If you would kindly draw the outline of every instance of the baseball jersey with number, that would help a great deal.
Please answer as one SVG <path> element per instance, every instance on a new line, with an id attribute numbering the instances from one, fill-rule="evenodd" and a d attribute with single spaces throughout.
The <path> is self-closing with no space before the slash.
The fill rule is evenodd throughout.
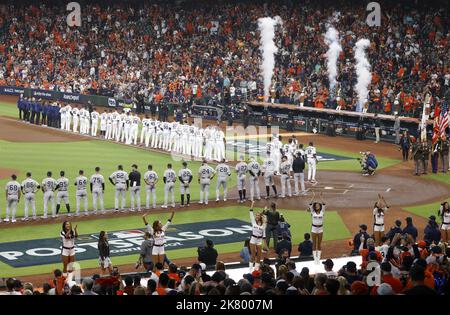
<path id="1" fill-rule="evenodd" d="M 213 168 L 208 165 L 202 165 L 199 169 L 198 175 L 199 173 L 200 178 L 204 179 L 211 178 L 211 177 L 215 172 Z"/>
<path id="2" fill-rule="evenodd" d="M 274 159 L 266 159 L 263 164 L 264 173 L 265 172 L 274 172 L 275 170 L 275 164 L 273 160 Z"/>
<path id="3" fill-rule="evenodd" d="M 174 170 L 172 169 L 168 169 L 164 172 L 164 176 L 166 179 L 166 183 L 171 182 L 175 182 L 176 178 L 176 174 Z"/>
<path id="4" fill-rule="evenodd" d="M 238 175 L 239 176 L 245 175 L 246 174 L 248 170 L 248 166 L 247 163 L 243 162 L 239 162 L 236 166 L 235 168 Z"/>
<path id="5" fill-rule="evenodd" d="M 116 184 L 126 184 L 126 182 L 128 179 L 128 173 L 122 170 L 117 170 L 119 171 L 115 171 L 113 174 L 112 173 L 110 177 L 114 182 Z"/>
<path id="6" fill-rule="evenodd" d="M 99 189 L 103 189 L 104 179 L 103 175 L 99 174 L 93 174 L 90 179 L 90 183 L 92 184 L 92 189 L 94 190 Z"/>
<path id="7" fill-rule="evenodd" d="M 261 170 L 261 168 L 260 164 L 256 161 L 251 161 L 251 162 L 247 164 L 247 165 L 249 172 L 251 171 L 254 175 L 251 176 L 258 176 Z"/>
<path id="8" fill-rule="evenodd" d="M 19 194 L 20 189 L 21 185 L 16 181 L 11 181 L 7 183 L 5 187 L 5 191 L 7 192 L 8 196 L 18 196 Z"/>
<path id="9" fill-rule="evenodd" d="M 75 180 L 75 184 L 77 188 L 77 190 L 86 190 L 87 186 L 87 178 L 84 176 L 78 176 Z"/>
<path id="10" fill-rule="evenodd" d="M 95 111 L 90 114 L 92 115 L 90 115 L 92 120 L 98 120 L 100 115 L 99 114 L 99 113 Z"/>
<path id="11" fill-rule="evenodd" d="M 52 191 L 54 191 L 56 187 L 57 184 L 55 179 L 51 178 L 45 178 L 42 183 L 42 186 L 45 192 Z"/>
<path id="12" fill-rule="evenodd" d="M 184 169 L 180 169 L 178 175 L 184 183 L 185 182 L 189 182 L 189 179 L 192 178 L 193 175 L 191 170 L 188 168 L 182 168 Z"/>
<path id="13" fill-rule="evenodd" d="M 39 185 L 38 182 L 33 179 L 29 178 L 26 178 L 21 184 L 22 190 L 23 188 L 24 193 L 33 193 L 37 191 Z"/>
<path id="14" fill-rule="evenodd" d="M 56 181 L 58 186 L 58 190 L 61 191 L 67 191 L 68 189 L 69 184 L 69 180 L 63 176 Z"/>
<path id="15" fill-rule="evenodd" d="M 306 155 L 308 159 L 312 159 L 316 155 L 316 151 L 315 147 L 312 146 L 308 146 L 305 150 Z"/>
<path id="16" fill-rule="evenodd" d="M 216 166 L 216 171 L 218 178 L 226 178 L 230 176 L 231 176 L 231 172 L 230 167 L 226 164 L 222 163 Z"/>
<path id="17" fill-rule="evenodd" d="M 158 176 L 156 172 L 154 171 L 147 171 L 144 175 L 144 180 L 149 183 L 154 183 L 158 178 Z"/>

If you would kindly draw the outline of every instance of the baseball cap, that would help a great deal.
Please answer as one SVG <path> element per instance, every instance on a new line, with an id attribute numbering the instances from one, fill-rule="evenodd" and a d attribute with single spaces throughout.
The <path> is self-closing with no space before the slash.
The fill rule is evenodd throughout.
<path id="1" fill-rule="evenodd" d="M 432 214 L 429 218 L 430 220 L 435 221 L 436 221 L 436 217 L 433 215 Z"/>
<path id="2" fill-rule="evenodd" d="M 382 283 L 377 289 L 377 294 L 380 295 L 394 295 L 394 292 L 391 286 L 387 283 Z"/>
<path id="3" fill-rule="evenodd" d="M 348 263 L 347 261 L 346 268 L 349 271 L 356 271 L 357 267 L 356 263 L 352 261 L 349 261 Z"/>
<path id="4" fill-rule="evenodd" d="M 334 265 L 333 261 L 330 259 L 327 259 L 321 263 L 323 264 L 327 267 L 333 267 Z"/>
<path id="5" fill-rule="evenodd" d="M 396 226 L 401 226 L 401 221 L 400 220 L 396 220 L 395 223 Z"/>
<path id="6" fill-rule="evenodd" d="M 358 227 L 360 227 L 360 229 L 365 230 L 367 230 L 367 225 L 366 224 L 362 224 Z"/>
<path id="7" fill-rule="evenodd" d="M 248 273 L 249 274 L 245 274 L 244 273 L 243 278 L 247 280 L 252 284 L 254 283 L 254 276 L 252 274 Z"/>
<path id="8" fill-rule="evenodd" d="M 423 248 L 427 247 L 426 246 L 426 242 L 422 240 L 418 242 L 418 247 Z"/>

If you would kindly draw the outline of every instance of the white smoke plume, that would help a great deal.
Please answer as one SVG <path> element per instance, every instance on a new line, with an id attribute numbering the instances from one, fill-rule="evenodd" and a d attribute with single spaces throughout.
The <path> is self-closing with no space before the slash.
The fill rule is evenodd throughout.
<path id="1" fill-rule="evenodd" d="M 342 48 L 339 41 L 339 34 L 337 30 L 333 27 L 329 27 L 325 35 L 325 42 L 328 46 L 328 50 L 326 54 L 327 60 L 327 69 L 330 87 L 329 88 L 330 92 L 333 90 L 337 82 L 336 79 L 338 71 L 337 67 L 337 63 L 339 55 L 342 51 Z"/>
<path id="2" fill-rule="evenodd" d="M 275 63 L 275 54 L 279 51 L 274 42 L 275 32 L 275 25 L 282 25 L 281 17 L 277 16 L 273 18 L 269 17 L 258 18 L 258 28 L 260 32 L 260 49 L 262 54 L 262 58 L 261 69 L 263 78 L 264 86 L 264 101 L 268 101 L 269 92 L 273 74 Z"/>
<path id="3" fill-rule="evenodd" d="M 367 101 L 368 93 L 368 88 L 372 78 L 371 71 L 370 72 L 371 66 L 366 56 L 365 49 L 369 47 L 370 43 L 369 39 L 361 39 L 356 42 L 354 51 L 356 64 L 355 63 L 355 68 L 357 76 L 357 82 L 353 89 L 357 93 L 358 99 L 356 110 L 361 113 L 363 104 Z"/>

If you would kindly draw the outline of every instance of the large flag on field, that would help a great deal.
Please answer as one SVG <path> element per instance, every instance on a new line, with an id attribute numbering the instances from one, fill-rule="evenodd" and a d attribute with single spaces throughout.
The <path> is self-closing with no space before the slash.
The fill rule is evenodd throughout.
<path id="1" fill-rule="evenodd" d="M 440 138 L 446 138 L 446 130 L 449 126 L 448 111 L 448 106 L 446 102 L 444 101 L 441 108 L 440 109 L 437 105 L 435 109 L 433 135 L 432 143 L 435 144 L 439 139 Z"/>

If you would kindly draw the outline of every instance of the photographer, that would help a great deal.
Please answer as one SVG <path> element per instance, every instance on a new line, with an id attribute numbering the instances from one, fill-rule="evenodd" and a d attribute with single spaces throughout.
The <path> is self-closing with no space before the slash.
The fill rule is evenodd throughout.
<path id="1" fill-rule="evenodd" d="M 215 265 L 217 261 L 218 253 L 216 249 L 215 250 L 213 241 L 208 239 L 207 241 L 206 239 L 206 246 L 198 248 L 198 261 L 205 264 L 207 266 L 213 266 Z"/>

